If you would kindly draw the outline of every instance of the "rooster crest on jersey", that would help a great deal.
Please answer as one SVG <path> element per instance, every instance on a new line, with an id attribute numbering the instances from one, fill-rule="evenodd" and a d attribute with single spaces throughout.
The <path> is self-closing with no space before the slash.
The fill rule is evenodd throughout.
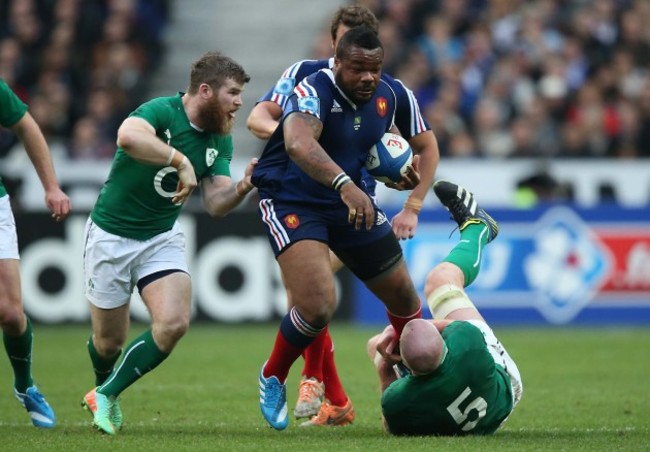
<path id="1" fill-rule="evenodd" d="M 386 183 L 393 182 L 399 182 L 402 175 L 406 174 L 408 166 L 412 163 L 413 155 L 411 147 L 403 137 L 392 133 L 386 133 L 377 143 L 370 148 L 365 166 L 369 174 L 378 181 Z"/>

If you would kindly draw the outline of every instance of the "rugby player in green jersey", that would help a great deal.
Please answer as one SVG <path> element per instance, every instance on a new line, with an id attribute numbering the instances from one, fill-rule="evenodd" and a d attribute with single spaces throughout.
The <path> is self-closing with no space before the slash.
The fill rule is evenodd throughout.
<path id="1" fill-rule="evenodd" d="M 156 98 L 141 105 L 121 124 L 117 136 L 117 149 L 110 172 L 87 222 L 85 235 L 84 268 L 86 296 L 90 303 L 92 331 L 88 346 L 97 386 L 84 396 L 81 404 L 92 413 L 94 426 L 102 432 L 113 435 L 121 428 L 123 420 L 118 397 L 124 390 L 164 361 L 187 330 L 190 322 L 191 282 L 185 257 L 185 238 L 178 221 L 182 205 L 200 181 L 203 207 L 211 216 L 224 216 L 239 204 L 253 187 L 249 178 L 257 159 L 250 160 L 242 179 L 233 184 L 229 167 L 233 151 L 233 141 L 230 134 L 237 110 L 241 107 L 244 85 L 251 79 L 237 62 L 216 52 L 209 52 L 192 64 L 188 91 L 171 97 Z M 151 316 L 151 327 L 127 346 L 120 364 L 116 366 L 128 334 L 130 296 L 136 286 Z"/>
<path id="2" fill-rule="evenodd" d="M 378 372 L 382 394 L 382 412 L 386 431 L 396 435 L 460 435 L 493 433 L 500 427 L 520 400 L 523 390 L 521 376 L 514 362 L 463 290 L 478 276 L 483 247 L 497 236 L 498 228 L 496 222 L 476 204 L 473 195 L 462 187 L 446 181 L 438 181 L 434 186 L 434 192 L 448 209 L 460 227 L 461 239 L 446 258 L 427 275 L 424 289 L 428 305 L 433 315 L 433 320 L 415 319 L 406 324 L 398 344 L 392 325 L 369 340 L 367 350 Z"/>
<path id="3" fill-rule="evenodd" d="M 14 393 L 21 405 L 26 408 L 34 425 L 43 428 L 52 428 L 57 424 L 54 412 L 34 383 L 31 372 L 32 356 L 32 325 L 24 310 L 21 295 L 21 287 L 18 244 L 16 227 L 10 203 L 10 197 L 0 178 L 0 324 L 2 328 L 4 347 L 14 372 Z M 45 190 L 45 203 L 56 221 L 62 221 L 70 212 L 70 200 L 58 184 L 48 146 L 39 126 L 28 111 L 28 106 L 20 100 L 4 80 L 0 79 L 0 126 L 9 128 L 17 135 L 30 159 Z"/>

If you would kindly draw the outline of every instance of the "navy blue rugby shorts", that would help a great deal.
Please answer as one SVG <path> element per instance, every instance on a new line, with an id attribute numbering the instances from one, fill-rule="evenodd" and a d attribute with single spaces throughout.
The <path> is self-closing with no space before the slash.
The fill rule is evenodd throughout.
<path id="1" fill-rule="evenodd" d="M 269 198 L 262 198 L 259 203 L 259 214 L 265 226 L 269 241 L 276 257 L 293 244 L 301 240 L 315 240 L 325 243 L 332 249 L 352 248 L 369 244 L 379 240 L 392 233 L 392 228 L 384 212 L 375 205 L 375 224 L 370 230 L 366 230 L 364 224 L 359 230 L 355 230 L 354 224 L 348 222 L 348 207 L 342 203 L 338 206 L 318 206 L 274 200 Z"/>

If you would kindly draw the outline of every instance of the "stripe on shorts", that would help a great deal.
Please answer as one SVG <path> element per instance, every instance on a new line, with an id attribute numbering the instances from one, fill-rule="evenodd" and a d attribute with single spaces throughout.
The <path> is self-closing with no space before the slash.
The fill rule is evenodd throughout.
<path id="1" fill-rule="evenodd" d="M 289 244 L 290 240 L 280 220 L 278 220 L 274 210 L 273 201 L 270 199 L 262 199 L 259 204 L 259 206 L 263 214 L 262 220 L 267 226 L 273 237 L 277 247 L 280 251 Z"/>

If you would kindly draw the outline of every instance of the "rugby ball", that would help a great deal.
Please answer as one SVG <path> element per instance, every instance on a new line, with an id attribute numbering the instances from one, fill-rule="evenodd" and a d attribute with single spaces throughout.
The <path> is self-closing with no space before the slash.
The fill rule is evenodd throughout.
<path id="1" fill-rule="evenodd" d="M 402 175 L 406 174 L 407 168 L 411 163 L 413 158 L 412 150 L 409 144 L 404 138 L 399 135 L 391 133 L 386 133 L 377 143 L 370 148 L 367 158 L 365 167 L 370 175 L 375 179 L 381 182 L 387 183 L 400 181 Z"/>

